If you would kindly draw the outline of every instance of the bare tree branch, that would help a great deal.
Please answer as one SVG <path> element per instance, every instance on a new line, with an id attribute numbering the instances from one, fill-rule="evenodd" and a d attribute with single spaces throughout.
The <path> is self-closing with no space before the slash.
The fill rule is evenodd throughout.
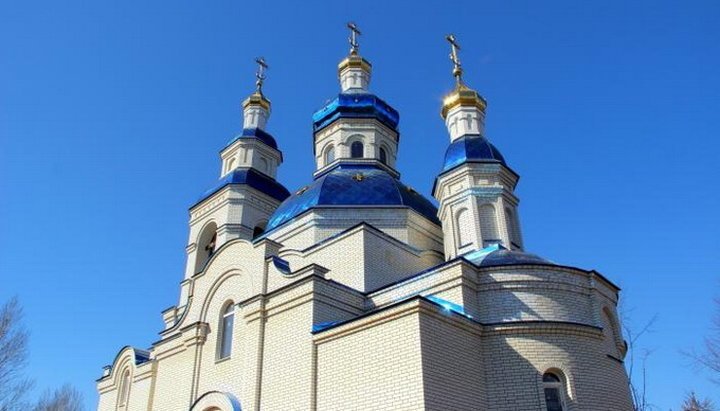
<path id="1" fill-rule="evenodd" d="M 716 307 L 716 313 L 713 322 L 713 326 L 710 331 L 709 335 L 705 337 L 703 350 L 699 352 L 695 350 L 687 351 L 682 352 L 694 361 L 696 365 L 710 372 L 711 376 L 709 379 L 720 386 L 720 299 L 715 299 Z"/>
<path id="2" fill-rule="evenodd" d="M 52 392 L 49 391 L 45 393 L 33 409 L 33 411 L 82 411 L 84 408 L 82 403 L 83 398 L 81 393 L 71 386 L 67 384 Z"/>
<path id="3" fill-rule="evenodd" d="M 716 411 L 717 409 L 711 400 L 707 399 L 702 401 L 697 398 L 695 392 L 691 392 L 686 396 L 685 400 L 681 406 L 681 411 Z"/>
<path id="4" fill-rule="evenodd" d="M 620 305 L 620 310 L 623 320 L 623 331 L 627 346 L 626 363 L 627 367 L 629 387 L 633 402 L 635 411 L 648 411 L 656 408 L 649 401 L 647 397 L 647 359 L 654 351 L 640 348 L 639 343 L 640 338 L 646 334 L 652 332 L 652 328 L 657 320 L 657 314 L 648 321 L 636 332 L 632 326 L 628 313 L 624 306 Z M 640 377 L 636 375 L 636 366 L 639 359 L 640 363 Z M 635 358 L 637 354 L 640 358 Z"/>
<path id="5" fill-rule="evenodd" d="M 24 408 L 23 397 L 33 384 L 24 374 L 28 353 L 28 333 L 22 326 L 22 309 L 15 297 L 0 308 L 0 411 L 12 411 Z"/>

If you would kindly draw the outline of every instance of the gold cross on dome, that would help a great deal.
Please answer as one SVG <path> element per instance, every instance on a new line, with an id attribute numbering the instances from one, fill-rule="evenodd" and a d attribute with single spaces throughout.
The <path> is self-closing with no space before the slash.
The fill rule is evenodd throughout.
<path id="1" fill-rule="evenodd" d="M 364 180 L 365 178 L 363 174 L 358 172 L 352 177 L 354 181 L 360 182 Z"/>
<path id="2" fill-rule="evenodd" d="M 259 57 L 255 59 L 255 60 L 258 65 L 258 69 L 256 73 L 256 89 L 258 93 L 262 93 L 262 87 L 266 76 L 265 72 L 269 67 L 264 58 L 265 57 Z"/>
<path id="3" fill-rule="evenodd" d="M 359 44 L 357 36 L 362 35 L 357 25 L 353 22 L 349 22 L 347 25 L 351 32 L 349 39 L 350 47 L 351 45 L 350 53 L 354 55 L 358 54 Z"/>
<path id="4" fill-rule="evenodd" d="M 451 47 L 450 59 L 453 63 L 453 75 L 456 79 L 458 85 L 462 84 L 462 76 L 463 72 L 458 54 L 459 49 L 460 51 L 460 46 L 456 38 L 453 34 L 446 35 L 446 40 L 450 43 Z"/>

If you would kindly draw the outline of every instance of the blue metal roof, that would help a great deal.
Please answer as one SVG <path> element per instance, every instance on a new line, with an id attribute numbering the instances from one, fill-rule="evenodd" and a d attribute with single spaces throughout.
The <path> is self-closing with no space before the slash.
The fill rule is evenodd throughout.
<path id="1" fill-rule="evenodd" d="M 386 171 L 371 164 L 354 164 L 340 163 L 338 166 L 318 177 L 309 185 L 300 190 L 282 203 L 271 217 L 267 227 L 266 232 L 278 227 L 313 207 L 332 206 L 360 207 L 371 206 L 399 206 L 408 207 L 416 211 L 429 220 L 439 225 L 440 223 L 437 217 L 437 208 L 428 200 L 420 194 L 402 183 Z"/>
<path id="2" fill-rule="evenodd" d="M 509 250 L 497 244 L 463 255 L 465 259 L 480 267 L 508 265 L 555 265 L 554 263 L 536 255 L 514 250 Z"/>
<path id="3" fill-rule="evenodd" d="M 257 128 L 248 128 L 243 130 L 240 135 L 236 136 L 229 141 L 227 145 L 229 145 L 240 139 L 245 138 L 252 138 L 257 139 L 261 141 L 267 145 L 275 149 L 279 149 L 276 142 L 272 135 L 261 129 Z"/>
<path id="4" fill-rule="evenodd" d="M 196 203 L 196 204 L 202 201 L 226 186 L 232 184 L 245 184 L 258 190 L 280 201 L 284 200 L 291 195 L 284 186 L 272 178 L 252 168 L 237 168 L 221 178 L 215 186 L 204 193 Z"/>
<path id="5" fill-rule="evenodd" d="M 446 151 L 443 168 L 443 172 L 451 169 L 465 162 L 480 161 L 498 162 L 506 166 L 504 158 L 497 148 L 486 139 L 479 135 L 466 135 L 452 142 Z"/>
<path id="6" fill-rule="evenodd" d="M 394 130 L 396 130 L 399 122 L 399 113 L 384 101 L 375 95 L 367 93 L 341 93 L 313 115 L 313 131 L 316 132 L 328 125 L 339 118 L 375 118 Z"/>

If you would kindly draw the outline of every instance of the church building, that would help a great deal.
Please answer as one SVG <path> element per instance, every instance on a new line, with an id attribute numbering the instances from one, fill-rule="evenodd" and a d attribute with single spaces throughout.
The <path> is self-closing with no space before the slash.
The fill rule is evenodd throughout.
<path id="1" fill-rule="evenodd" d="M 484 132 L 487 101 L 464 81 L 455 36 L 448 36 L 456 84 L 439 109 L 448 131 L 445 155 L 437 159 L 438 173 L 431 191 L 436 203 L 402 182 L 396 164 L 399 154 L 399 113 L 370 89 L 372 64 L 359 53 L 357 26 L 350 24 L 350 52 L 338 65 L 340 93 L 312 116 L 313 154 L 316 166 L 310 183 L 291 192 L 276 178 L 283 160 L 282 141 L 267 130 L 272 104 L 262 90 L 267 65 L 259 58 L 256 89 L 243 103 L 243 130 L 220 151 L 220 179 L 189 211 L 187 264 L 177 304 L 161 312 L 165 327 L 150 348 L 123 347 L 98 380 L 99 411 L 379 410 L 628 411 L 633 409 L 624 362 L 626 350 L 617 313 L 619 287 L 598 272 L 556 263 L 525 251 L 515 190 L 519 176 Z"/>

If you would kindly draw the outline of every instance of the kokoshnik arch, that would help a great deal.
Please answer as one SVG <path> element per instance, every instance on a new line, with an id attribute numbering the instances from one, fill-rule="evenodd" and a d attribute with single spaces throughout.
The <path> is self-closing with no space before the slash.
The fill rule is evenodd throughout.
<path id="1" fill-rule="evenodd" d="M 313 152 L 316 164 L 312 182 L 290 193 L 275 177 L 284 157 L 276 139 L 266 130 L 272 104 L 262 91 L 267 63 L 259 58 L 256 89 L 243 103 L 243 131 L 221 151 L 220 181 L 190 208 L 187 268 L 180 286 L 179 303 L 161 313 L 166 327 L 148 350 L 124 347 L 98 381 L 99 410 L 187 410 L 198 411 L 261 410 L 633 410 L 623 361 L 626 351 L 617 316 L 618 287 L 596 271 L 561 265 L 525 251 L 514 190 L 519 178 L 484 132 L 487 101 L 463 81 L 458 40 L 448 35 L 455 85 L 440 110 L 451 138 L 432 190 L 439 207 L 400 180 L 395 166 L 399 148 L 398 111 L 369 90 L 372 66 L 359 52 L 358 27 L 350 23 L 350 53 L 338 66 L 341 93 L 313 115 Z"/>

